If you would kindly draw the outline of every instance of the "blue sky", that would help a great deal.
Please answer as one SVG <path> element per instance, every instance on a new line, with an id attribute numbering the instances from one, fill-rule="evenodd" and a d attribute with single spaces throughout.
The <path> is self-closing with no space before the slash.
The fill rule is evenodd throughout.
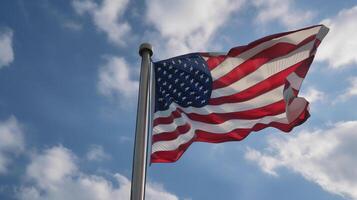
<path id="1" fill-rule="evenodd" d="M 223 0 L 219 1 L 179 0 L 146 0 L 139 1 L 117 0 L 73 0 L 61 1 L 39 0 L 35 1 L 15 0 L 3 0 L 0 7 L 0 199 L 50 199 L 129 199 L 140 58 L 138 54 L 138 46 L 146 40 L 154 45 L 154 61 L 193 51 L 226 51 L 234 46 L 243 45 L 265 35 L 315 24 L 323 23 L 331 29 L 319 49 L 315 60 L 302 87 L 301 95 L 311 101 L 311 118 L 288 135 L 271 128 L 250 135 L 245 141 L 218 144 L 194 143 L 178 162 L 169 164 L 154 164 L 148 168 L 147 199 L 189 200 L 238 199 L 244 200 L 275 199 L 317 199 L 330 200 L 357 199 L 356 147 L 357 143 L 357 73 L 356 69 L 357 61 L 357 2 L 352 0 L 337 1 Z"/>

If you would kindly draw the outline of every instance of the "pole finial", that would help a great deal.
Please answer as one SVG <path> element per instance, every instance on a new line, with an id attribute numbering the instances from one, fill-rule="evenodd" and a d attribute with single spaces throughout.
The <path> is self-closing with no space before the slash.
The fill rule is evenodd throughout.
<path id="1" fill-rule="evenodd" d="M 150 58 L 153 54 L 152 45 L 148 43 L 143 43 L 140 45 L 139 52 L 140 56 L 143 56 L 143 53 L 146 51 L 148 51 L 150 56 Z"/>

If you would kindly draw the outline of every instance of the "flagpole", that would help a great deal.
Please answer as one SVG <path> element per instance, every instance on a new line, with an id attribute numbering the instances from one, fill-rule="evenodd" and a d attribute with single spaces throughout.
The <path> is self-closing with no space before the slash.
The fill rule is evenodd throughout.
<path id="1" fill-rule="evenodd" d="M 139 53 L 142 58 L 140 77 L 139 90 L 138 104 L 137 113 L 136 128 L 134 149 L 133 164 L 132 172 L 131 193 L 130 200 L 145 200 L 145 195 L 146 172 L 147 166 L 148 140 L 149 132 L 151 128 L 151 124 L 152 100 L 151 96 L 152 94 L 152 75 L 151 57 L 153 53 L 151 44 L 144 43 L 140 45 Z"/>

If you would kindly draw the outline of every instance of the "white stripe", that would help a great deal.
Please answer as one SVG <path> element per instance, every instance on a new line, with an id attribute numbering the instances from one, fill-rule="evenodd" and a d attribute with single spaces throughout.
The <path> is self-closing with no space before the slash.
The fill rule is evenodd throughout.
<path id="1" fill-rule="evenodd" d="M 284 70 L 306 59 L 310 56 L 310 52 L 313 46 L 315 41 L 312 41 L 286 55 L 272 60 L 266 63 L 256 70 L 250 74 L 227 86 L 226 87 L 217 89 L 212 91 L 211 98 L 215 98 L 225 96 L 231 95 L 242 91 L 260 82 L 265 80 L 271 76 Z"/>
<path id="2" fill-rule="evenodd" d="M 171 151 L 177 149 L 179 146 L 188 142 L 193 138 L 195 134 L 193 130 L 190 130 L 190 131 L 177 137 L 176 139 L 168 141 L 160 141 L 153 143 L 152 148 L 152 153 L 154 153 L 160 151 Z"/>
<path id="3" fill-rule="evenodd" d="M 216 80 L 228 73 L 236 67 L 260 52 L 275 45 L 276 44 L 284 42 L 284 43 L 288 43 L 296 45 L 303 41 L 305 39 L 309 37 L 318 33 L 320 32 L 321 26 L 320 26 L 309 29 L 300 31 L 264 42 L 242 53 L 236 57 L 232 57 L 228 58 L 222 62 L 219 66 L 212 70 L 211 73 L 213 80 Z"/>
<path id="4" fill-rule="evenodd" d="M 254 98 L 243 102 L 235 103 L 229 103 L 218 105 L 207 105 L 201 108 L 194 107 L 190 107 L 184 108 L 173 102 L 168 109 L 164 111 L 157 111 L 154 115 L 154 119 L 162 117 L 169 117 L 172 113 L 178 107 L 188 114 L 190 113 L 194 113 L 202 115 L 207 115 L 213 113 L 218 113 L 237 112 L 250 110 L 262 107 L 279 101 L 283 99 L 283 95 L 284 86 L 279 87 Z"/>
<path id="5" fill-rule="evenodd" d="M 153 135 L 158 134 L 165 132 L 171 132 L 177 129 L 177 127 L 184 125 L 188 122 L 189 122 L 190 118 L 189 120 L 183 112 L 180 118 L 175 118 L 172 123 L 168 124 L 160 124 L 156 125 L 153 129 Z"/>
<path id="6" fill-rule="evenodd" d="M 287 124 L 288 122 L 286 118 L 286 114 L 284 113 L 274 116 L 267 116 L 263 118 L 255 120 L 230 120 L 224 123 L 218 125 L 213 124 L 209 124 L 198 122 L 190 122 L 194 125 L 191 127 L 200 127 L 196 129 L 191 128 L 191 130 L 184 134 L 178 136 L 176 139 L 168 141 L 160 141 L 153 143 L 152 148 L 152 153 L 159 151 L 171 151 L 177 149 L 181 145 L 186 143 L 191 140 L 194 136 L 194 130 L 201 130 L 205 131 L 219 134 L 220 133 L 226 133 L 238 128 L 252 128 L 256 123 L 268 124 L 274 121 Z"/>
<path id="7" fill-rule="evenodd" d="M 295 72 L 291 73 L 287 78 L 287 79 L 289 82 L 292 88 L 296 89 L 294 90 L 299 90 L 302 83 L 304 79 L 304 78 L 299 77 Z"/>
<path id="8" fill-rule="evenodd" d="M 179 118 L 174 119 L 172 123 L 170 124 L 160 124 L 156 126 L 155 126 L 153 135 L 154 134 L 160 134 L 162 133 L 175 131 L 178 126 L 183 125 L 187 123 L 191 125 L 191 129 L 195 130 L 199 129 L 200 130 L 219 134 L 220 133 L 225 133 L 233 130 L 239 128 L 249 128 L 253 127 L 256 123 L 262 123 L 266 124 L 276 120 L 279 118 L 286 117 L 286 113 L 283 113 L 275 116 L 267 116 L 257 119 L 232 119 L 224 122 L 220 124 L 214 124 L 202 122 L 191 120 L 185 116 L 183 115 Z"/>
<path id="9" fill-rule="evenodd" d="M 202 56 L 202 57 L 206 62 L 209 58 L 210 57 L 206 57 Z"/>
<path id="10" fill-rule="evenodd" d="M 179 105 L 173 102 L 172 102 L 169 107 L 168 109 L 161 111 L 156 111 L 154 114 L 154 120 L 160 117 L 169 117 L 172 113 L 172 112 L 176 110 L 177 106 L 178 107 L 182 108 Z"/>

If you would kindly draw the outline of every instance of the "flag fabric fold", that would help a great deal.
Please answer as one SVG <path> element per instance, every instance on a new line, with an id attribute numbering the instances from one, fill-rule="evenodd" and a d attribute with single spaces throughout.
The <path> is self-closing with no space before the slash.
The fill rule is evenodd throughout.
<path id="1" fill-rule="evenodd" d="M 242 140 L 252 132 L 261 130 L 268 127 L 273 127 L 285 132 L 290 132 L 294 127 L 303 123 L 310 115 L 308 109 L 309 103 L 303 98 L 298 96 L 300 87 L 314 58 L 318 46 L 329 30 L 324 25 L 318 25 L 294 31 L 276 34 L 262 38 L 244 46 L 234 47 L 227 54 L 211 53 L 192 53 L 160 61 L 154 63 L 156 91 L 152 141 L 151 162 L 174 162 L 178 160 L 189 146 L 194 142 L 205 142 L 216 143 Z"/>

